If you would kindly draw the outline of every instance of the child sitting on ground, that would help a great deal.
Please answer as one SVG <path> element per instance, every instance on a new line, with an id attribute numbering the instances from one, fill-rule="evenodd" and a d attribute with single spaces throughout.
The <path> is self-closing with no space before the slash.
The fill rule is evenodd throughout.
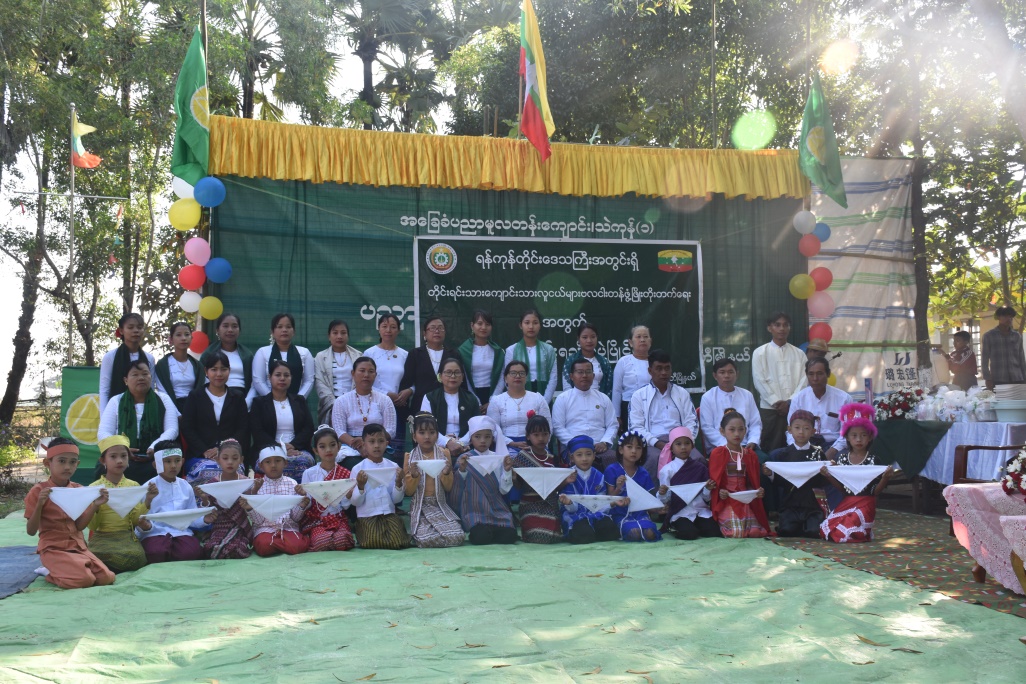
<path id="1" fill-rule="evenodd" d="M 638 430 L 629 430 L 620 436 L 616 456 L 617 462 L 607 467 L 604 473 L 605 481 L 609 495 L 623 496 L 629 502 L 626 491 L 626 478 L 630 477 L 645 490 L 651 492 L 656 489 L 648 472 L 638 464 L 645 459 L 647 452 L 647 442 Z M 612 519 L 618 524 L 623 541 L 657 541 L 662 537 L 647 511 L 628 512 L 628 506 L 612 506 L 610 510 Z"/>
<path id="2" fill-rule="evenodd" d="M 345 512 L 351 504 L 352 490 L 338 502 L 326 508 L 316 501 L 312 501 L 302 521 L 302 532 L 308 536 L 310 541 L 309 551 L 313 552 L 330 550 L 339 551 L 346 551 L 355 547 L 355 541 L 350 529 L 348 516 Z M 333 427 L 328 425 L 321 425 L 314 433 L 312 440 L 313 452 L 320 462 L 304 472 L 302 478 L 303 485 L 316 482 L 350 479 L 350 471 L 336 462 L 340 447 L 337 435 Z"/>
<path id="3" fill-rule="evenodd" d="M 514 473 L 521 495 L 518 508 L 522 538 L 525 543 L 551 544 L 562 540 L 561 517 L 558 495 L 558 487 L 544 500 L 530 486 Z M 548 451 L 547 445 L 551 436 L 551 430 L 548 419 L 544 416 L 529 412 L 526 428 L 526 439 L 529 447 L 522 450 L 514 457 L 513 468 L 558 468 L 555 456 Z"/>
<path id="4" fill-rule="evenodd" d="M 123 518 L 107 504 L 102 505 L 90 521 L 89 548 L 109 569 L 116 573 L 137 570 L 146 565 L 146 555 L 139 540 L 133 531 L 137 523 L 147 530 L 151 524 L 145 520 L 139 521 L 139 516 L 147 512 L 151 503 L 158 493 L 156 484 L 151 482 L 148 486 L 145 502 L 140 502 Z M 130 460 L 129 439 L 123 435 L 113 435 L 100 441 L 98 446 L 101 452 L 100 461 L 106 473 L 90 485 L 110 489 L 140 486 L 136 482 L 123 476 Z"/>
<path id="5" fill-rule="evenodd" d="M 595 459 L 594 440 L 586 435 L 579 435 L 569 441 L 567 450 L 575 471 L 570 476 L 559 497 L 562 507 L 562 520 L 564 535 L 567 541 L 573 544 L 585 544 L 600 541 L 614 541 L 620 538 L 619 528 L 610 515 L 608 509 L 593 512 L 586 507 L 571 500 L 568 495 L 606 495 L 606 487 L 602 473 L 592 467 Z M 628 505 L 625 499 L 619 499 L 614 504 L 622 506 Z"/>
<path id="6" fill-rule="evenodd" d="M 299 495 L 305 498 L 275 520 L 267 519 L 244 500 L 241 506 L 247 511 L 254 533 L 252 543 L 253 549 L 259 556 L 266 557 L 284 553 L 288 555 L 302 554 L 308 550 L 310 541 L 300 530 L 299 524 L 311 502 L 300 485 L 292 478 L 283 474 L 289 463 L 286 448 L 276 443 L 260 449 L 257 465 L 265 476 L 256 480 L 254 487 L 255 495 Z"/>
<path id="7" fill-rule="evenodd" d="M 824 465 L 822 473 L 836 488 L 845 493 L 844 497 L 820 526 L 821 538 L 838 543 L 872 542 L 877 498 L 885 488 L 894 471 L 890 467 L 858 491 L 852 491 L 832 476 Z M 842 424 L 841 433 L 849 448 L 838 456 L 836 465 L 850 466 L 863 465 L 877 465 L 874 457 L 869 452 L 878 430 L 872 421 L 876 410 L 869 404 L 855 404 L 843 405 L 838 414 Z"/>
<path id="8" fill-rule="evenodd" d="M 710 504 L 711 498 L 716 489 L 716 482 L 709 477 L 709 471 L 703 458 L 691 458 L 694 447 L 691 430 L 686 427 L 676 427 L 670 431 L 668 442 L 660 456 L 660 463 L 664 462 L 664 455 L 670 454 L 665 466 L 659 470 L 659 496 L 668 506 L 661 532 L 672 532 L 679 540 L 694 540 L 703 537 L 723 537 L 718 524 L 714 519 Z M 705 482 L 705 489 L 690 502 L 686 502 L 669 490 L 670 486 L 692 484 Z"/>
<path id="9" fill-rule="evenodd" d="M 404 499 L 403 480 L 403 470 L 390 461 L 385 462 L 383 457 L 389 442 L 389 436 L 384 427 L 376 423 L 369 423 L 363 427 L 361 449 L 364 459 L 353 467 L 351 476 L 357 480 L 357 486 L 351 494 L 351 501 L 356 507 L 358 517 L 355 529 L 356 539 L 361 548 L 371 548 L 400 550 L 410 547 L 410 539 L 402 520 L 396 513 L 394 507 Z M 366 471 L 380 468 L 395 469 L 395 480 L 391 485 L 378 485 L 369 481 Z"/>
<path id="10" fill-rule="evenodd" d="M 470 542 L 475 545 L 496 544 L 514 544 L 518 537 L 510 508 L 505 498 L 513 486 L 513 460 L 508 454 L 503 433 L 490 417 L 476 416 L 468 421 L 468 434 L 472 451 L 459 457 L 457 462 L 458 470 L 451 496 L 463 526 L 469 534 Z M 499 456 L 492 449 L 492 442 L 502 451 L 503 461 L 500 467 L 486 475 L 482 475 L 468 460 L 473 456 Z"/>
<path id="11" fill-rule="evenodd" d="M 431 413 L 420 413 L 413 419 L 412 432 L 416 446 L 412 452 L 406 454 L 404 466 L 405 494 L 412 496 L 410 515 L 410 533 L 414 543 L 421 548 L 441 548 L 463 545 L 464 535 L 459 518 L 446 501 L 446 492 L 453 488 L 453 474 L 445 451 L 437 445 L 438 431 L 436 419 Z M 446 465 L 436 478 L 422 471 L 417 463 L 431 460 L 445 460 Z"/>
<path id="12" fill-rule="evenodd" d="M 218 510 L 210 534 L 203 543 L 205 554 L 212 559 L 243 559 L 251 556 L 250 541 L 253 535 L 252 526 L 244 506 L 245 500 L 240 497 L 227 509 L 223 508 L 214 497 L 208 495 L 201 490 L 196 490 L 204 506 L 215 506 Z M 240 467 L 243 462 L 242 446 L 236 439 L 226 439 L 217 444 L 216 463 L 219 468 L 215 473 L 205 469 L 200 478 L 193 483 L 197 486 L 206 483 L 234 481 L 246 478 L 239 474 Z M 245 493 L 254 493 L 253 485 Z"/>
<path id="13" fill-rule="evenodd" d="M 217 511 L 212 511 L 200 520 L 191 523 L 188 529 L 182 530 L 161 521 L 141 520 L 136 529 L 149 563 L 198 560 L 202 558 L 202 546 L 195 536 L 193 530 L 202 530 L 217 517 Z M 164 440 L 155 445 L 154 462 L 158 475 L 147 483 L 156 485 L 159 494 L 150 502 L 149 513 L 159 513 L 196 509 L 197 505 L 194 491 L 191 484 L 177 476 L 184 462 L 182 449 L 176 442 Z"/>
<path id="14" fill-rule="evenodd" d="M 60 507 L 50 499 L 52 489 L 56 487 L 80 488 L 79 484 L 70 481 L 79 463 L 79 449 L 70 439 L 54 438 L 47 447 L 43 463 L 49 472 L 48 479 L 34 485 L 24 499 L 27 535 L 39 535 L 38 552 L 42 566 L 48 571 L 47 581 L 61 588 L 68 589 L 110 585 L 115 582 L 115 574 L 87 548 L 82 532 L 98 509 L 107 502 L 108 496 L 104 489 L 77 519 L 73 519 Z"/>
<path id="15" fill-rule="evenodd" d="M 780 537 L 795 537 L 820 538 L 820 526 L 824 519 L 824 513 L 814 489 L 822 488 L 825 483 L 821 476 L 814 476 L 800 487 L 796 487 L 784 477 L 777 475 L 764 464 L 762 473 L 771 478 L 777 490 L 779 517 L 776 530 Z M 815 433 L 816 418 L 810 411 L 798 410 L 792 414 L 787 430 L 794 440 L 793 444 L 773 452 L 770 457 L 771 462 L 797 462 L 826 460 L 821 447 L 811 444 L 810 439 Z"/>
<path id="16" fill-rule="evenodd" d="M 709 465 L 710 475 L 719 489 L 712 499 L 712 509 L 724 537 L 731 538 L 760 538 L 770 535 L 770 528 L 762 502 L 764 491 L 760 484 L 761 470 L 758 458 L 754 451 L 744 446 L 743 440 L 747 432 L 745 418 L 738 411 L 727 408 L 720 423 L 720 432 L 726 439 L 726 444 L 711 451 Z M 755 498 L 747 503 L 731 497 L 732 493 L 756 490 Z"/>

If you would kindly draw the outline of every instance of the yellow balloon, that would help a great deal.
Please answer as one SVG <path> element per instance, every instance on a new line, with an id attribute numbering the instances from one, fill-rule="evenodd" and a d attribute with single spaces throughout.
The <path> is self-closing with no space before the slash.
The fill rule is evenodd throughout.
<path id="1" fill-rule="evenodd" d="M 168 213 L 168 217 L 171 224 L 176 230 L 185 232 L 192 229 L 199 223 L 201 216 L 201 207 L 195 199 L 191 198 L 184 198 L 176 201 L 171 205 Z"/>
<path id="2" fill-rule="evenodd" d="M 836 386 L 837 382 L 837 380 L 836 376 L 832 373 L 831 373 L 827 381 L 828 385 L 832 386 Z"/>
<path id="3" fill-rule="evenodd" d="M 792 295 L 799 299 L 808 299 L 816 290 L 816 285 L 814 280 L 807 274 L 798 274 L 793 276 L 789 283 L 789 289 Z"/>
<path id="4" fill-rule="evenodd" d="M 199 312 L 202 318 L 209 320 L 215 320 L 223 313 L 223 304 L 217 297 L 211 296 L 207 296 L 202 299 L 199 306 Z"/>

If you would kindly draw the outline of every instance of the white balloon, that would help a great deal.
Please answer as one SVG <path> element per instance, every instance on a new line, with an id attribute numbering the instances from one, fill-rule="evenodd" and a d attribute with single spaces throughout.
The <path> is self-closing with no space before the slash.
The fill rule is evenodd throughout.
<path id="1" fill-rule="evenodd" d="M 181 309 L 188 313 L 196 313 L 199 309 L 202 297 L 198 292 L 187 291 L 182 294 L 179 300 L 179 305 Z"/>
<path id="2" fill-rule="evenodd" d="M 793 220 L 793 226 L 799 233 L 804 235 L 812 233 L 814 231 L 816 223 L 816 216 L 810 211 L 804 210 L 797 213 Z"/>
<path id="3" fill-rule="evenodd" d="M 173 177 L 172 188 L 174 194 L 181 199 L 189 199 L 194 198 L 194 187 L 182 179 L 177 177 Z"/>

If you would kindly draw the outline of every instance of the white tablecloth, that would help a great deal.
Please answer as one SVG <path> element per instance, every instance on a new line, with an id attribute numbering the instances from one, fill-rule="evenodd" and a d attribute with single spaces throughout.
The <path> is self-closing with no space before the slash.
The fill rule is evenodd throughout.
<path id="1" fill-rule="evenodd" d="M 976 422 L 955 423 L 936 447 L 926 465 L 920 473 L 921 476 L 943 484 L 951 484 L 953 480 L 955 447 L 962 444 L 969 445 L 997 446 L 1026 444 L 1026 423 Z M 972 451 L 969 455 L 967 476 L 972 479 L 987 480 L 996 480 L 1003 465 L 1014 455 L 1014 451 Z"/>
<path id="2" fill-rule="evenodd" d="M 1012 591 L 1022 594 L 1023 589 L 1011 563 L 1011 552 L 1024 553 L 1026 544 L 1026 497 L 1020 494 L 1007 495 L 998 483 L 952 485 L 944 489 L 943 494 L 948 504 L 947 511 L 951 517 L 956 538 L 980 566 L 997 581 Z"/>

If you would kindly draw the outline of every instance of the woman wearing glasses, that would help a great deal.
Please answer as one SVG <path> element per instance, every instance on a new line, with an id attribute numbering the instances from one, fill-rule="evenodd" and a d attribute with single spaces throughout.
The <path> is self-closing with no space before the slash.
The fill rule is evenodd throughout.
<path id="1" fill-rule="evenodd" d="M 480 414 L 480 405 L 475 395 L 465 387 L 465 375 L 461 359 L 455 358 L 446 358 L 440 362 L 439 387 L 427 393 L 420 406 L 421 411 L 430 413 L 436 418 L 439 434 L 438 445 L 448 449 L 453 457 L 458 456 L 470 448 L 460 443 L 460 436 L 469 432 L 469 419 Z"/>
<path id="2" fill-rule="evenodd" d="M 493 397 L 488 405 L 487 414 L 500 428 L 510 441 L 507 446 L 510 455 L 515 456 L 522 450 L 528 448 L 526 437 L 526 427 L 528 419 L 534 415 L 542 416 L 551 421 L 551 414 L 543 395 L 526 389 L 528 369 L 524 362 L 515 360 L 506 365 L 504 372 L 506 391 Z"/>
<path id="3" fill-rule="evenodd" d="M 440 317 L 428 317 L 422 328 L 423 345 L 410 351 L 405 363 L 404 373 L 400 383 L 401 393 L 409 390 L 413 393 L 408 405 L 415 414 L 422 405 L 424 396 L 441 386 L 439 379 L 442 362 L 447 359 L 459 359 L 459 353 L 454 349 L 445 347 L 446 326 Z M 439 419 L 439 430 L 444 427 Z"/>

